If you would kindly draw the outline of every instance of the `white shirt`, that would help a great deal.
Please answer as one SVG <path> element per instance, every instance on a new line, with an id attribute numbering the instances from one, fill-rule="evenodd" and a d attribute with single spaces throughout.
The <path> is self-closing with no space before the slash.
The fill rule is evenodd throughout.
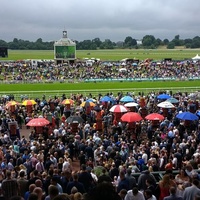
<path id="1" fill-rule="evenodd" d="M 62 164 L 62 169 L 63 173 L 65 171 L 70 171 L 70 163 L 68 161 L 64 161 L 63 166 Z"/>
<path id="2" fill-rule="evenodd" d="M 157 199 L 153 194 L 152 197 L 147 199 L 148 200 L 157 200 Z"/>
<path id="3" fill-rule="evenodd" d="M 138 191 L 137 195 L 134 196 L 132 192 L 132 190 L 129 190 L 126 195 L 124 200 L 145 200 L 144 196 L 142 192 Z"/>
<path id="4" fill-rule="evenodd" d="M 142 159 L 143 159 L 145 164 L 147 164 L 148 159 L 148 155 L 145 153 L 142 154 Z"/>

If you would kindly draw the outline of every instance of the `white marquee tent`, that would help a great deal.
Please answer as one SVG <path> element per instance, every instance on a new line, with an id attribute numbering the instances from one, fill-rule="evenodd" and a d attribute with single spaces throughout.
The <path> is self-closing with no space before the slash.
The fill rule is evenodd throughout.
<path id="1" fill-rule="evenodd" d="M 195 61 L 200 60 L 200 56 L 197 54 L 196 56 L 191 59 Z"/>

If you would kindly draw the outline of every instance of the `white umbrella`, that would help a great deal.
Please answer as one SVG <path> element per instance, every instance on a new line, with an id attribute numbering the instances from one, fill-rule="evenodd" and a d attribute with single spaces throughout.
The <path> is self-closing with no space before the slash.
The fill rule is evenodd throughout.
<path id="1" fill-rule="evenodd" d="M 138 104 L 134 102 L 130 102 L 123 105 L 126 107 L 135 107 L 139 105 L 140 104 Z"/>
<path id="2" fill-rule="evenodd" d="M 165 101 L 160 103 L 156 106 L 163 108 L 174 108 L 175 107 L 172 103 Z"/>

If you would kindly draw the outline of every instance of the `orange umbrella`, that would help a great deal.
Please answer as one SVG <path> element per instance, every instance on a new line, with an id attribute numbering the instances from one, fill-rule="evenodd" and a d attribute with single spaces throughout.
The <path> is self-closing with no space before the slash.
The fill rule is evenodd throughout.
<path id="1" fill-rule="evenodd" d="M 33 105 L 38 104 L 34 101 L 36 100 L 26 100 L 24 101 L 23 101 L 22 105 L 26 106 L 31 105 Z"/>
<path id="2" fill-rule="evenodd" d="M 70 104 L 71 105 L 75 102 L 71 99 L 64 99 L 62 102 L 62 104 L 66 105 Z"/>
<path id="3" fill-rule="evenodd" d="M 20 104 L 18 102 L 14 101 L 8 101 L 6 105 L 6 107 L 14 106 Z"/>

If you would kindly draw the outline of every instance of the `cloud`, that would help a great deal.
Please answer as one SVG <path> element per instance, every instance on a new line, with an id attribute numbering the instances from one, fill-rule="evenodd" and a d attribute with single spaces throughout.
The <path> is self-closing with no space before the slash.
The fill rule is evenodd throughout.
<path id="1" fill-rule="evenodd" d="M 164 39 L 166 38 L 171 39 L 176 35 L 180 34 L 180 38 L 192 38 L 198 35 L 200 31 L 200 27 L 197 22 L 200 18 L 200 14 L 198 10 L 200 5 L 200 1 L 192 0 L 166 0 L 168 1 L 154 0 L 97 0 L 94 1 L 88 0 L 81 1 L 77 0 L 55 0 L 57 1 L 37 0 L 33 1 L 21 0 L 4 1 L 2 0 L 0 10 L 0 39 L 10 41 L 14 38 L 23 39 L 34 41 L 41 37 L 45 41 L 53 41 L 62 37 L 62 32 L 64 28 L 68 31 L 68 36 L 73 39 L 80 41 L 87 39 L 93 39 L 98 37 L 102 40 L 106 39 L 110 39 L 113 41 L 120 41 L 124 40 L 126 36 L 130 36 L 134 38 L 141 39 L 146 35 L 153 35 L 157 38 Z"/>

